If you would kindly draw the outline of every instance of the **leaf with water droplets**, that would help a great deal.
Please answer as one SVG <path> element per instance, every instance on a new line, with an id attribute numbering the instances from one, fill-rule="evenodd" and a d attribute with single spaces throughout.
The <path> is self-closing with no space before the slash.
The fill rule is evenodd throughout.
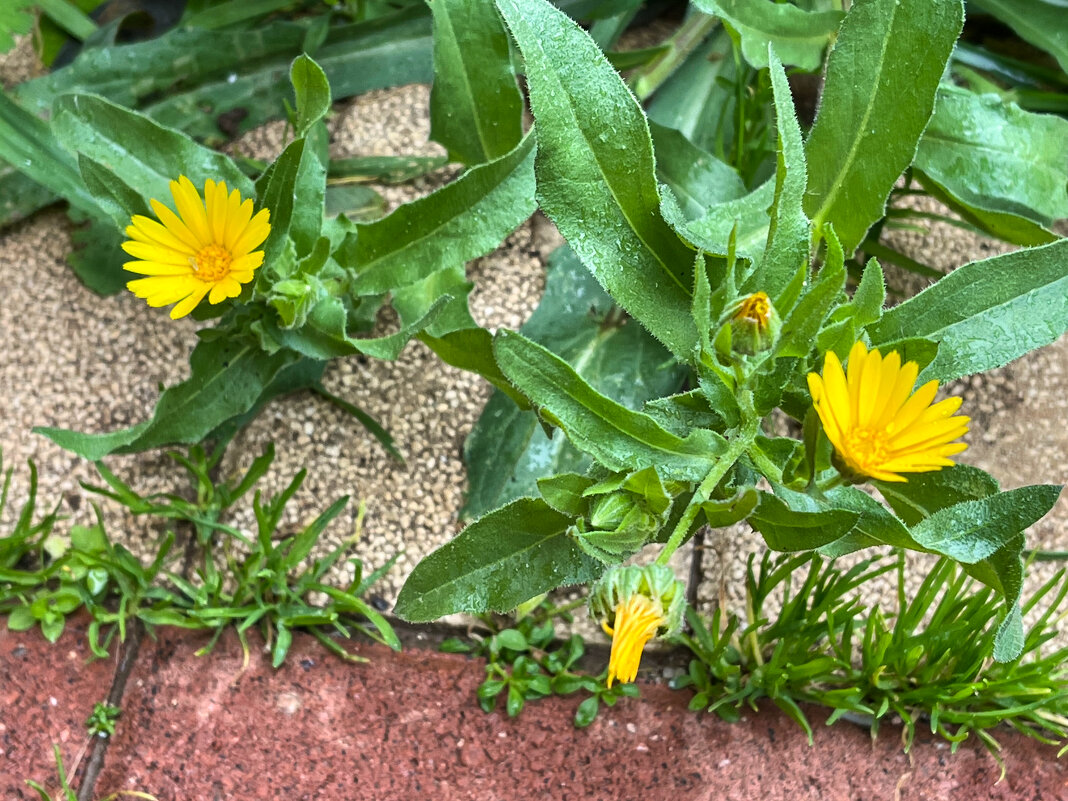
<path id="1" fill-rule="evenodd" d="M 425 622 L 458 612 L 509 611 L 529 599 L 560 586 L 592 581 L 600 575 L 604 567 L 583 552 L 567 532 L 573 519 L 556 511 L 541 499 L 521 498 L 471 524 L 455 538 L 422 560 L 411 573 L 399 595 L 395 609 L 397 616 L 412 622 Z"/>
<path id="2" fill-rule="evenodd" d="M 817 116 L 806 144 L 809 179 L 804 206 L 818 233 L 828 223 L 833 223 L 847 256 L 851 256 L 872 224 L 883 216 L 885 205 L 894 184 L 913 159 L 919 141 L 933 109 L 936 90 L 963 23 L 962 0 L 856 0 L 845 18 L 827 62 L 826 81 Z"/>
<path id="3" fill-rule="evenodd" d="M 499 8 L 524 57 L 533 113 L 538 127 L 539 145 L 536 166 L 539 202 L 583 262 L 616 301 L 680 359 L 688 360 L 697 341 L 697 331 L 690 314 L 693 254 L 662 218 L 650 133 L 640 105 L 590 37 L 567 16 L 543 0 L 497 0 Z"/>
<path id="4" fill-rule="evenodd" d="M 921 374 L 921 380 L 937 379 L 943 381 L 1002 366 L 1034 349 L 1055 342 L 1068 328 L 1068 240 L 1063 239 L 1042 247 L 1018 251 L 965 265 L 903 303 L 885 312 L 880 320 L 868 328 L 872 345 L 876 347 L 911 337 L 923 337 L 939 343 L 937 355 Z"/>

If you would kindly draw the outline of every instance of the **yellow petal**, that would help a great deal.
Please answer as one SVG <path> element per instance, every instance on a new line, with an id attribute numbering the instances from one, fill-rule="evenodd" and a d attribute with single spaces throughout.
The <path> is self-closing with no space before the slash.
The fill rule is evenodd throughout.
<path id="1" fill-rule="evenodd" d="M 178 319 L 184 317 L 194 310 L 201 301 L 211 286 L 203 282 L 198 282 L 198 286 L 196 286 L 192 292 L 173 307 L 170 312 L 171 319 Z"/>
<path id="2" fill-rule="evenodd" d="M 129 272 L 136 272 L 142 276 L 191 276 L 193 269 L 188 264 L 184 266 L 172 264 L 160 264 L 157 262 L 127 262 L 123 265 L 123 269 Z"/>
<path id="3" fill-rule="evenodd" d="M 156 263 L 189 267 L 189 255 L 185 253 L 176 251 L 156 244 L 148 244 L 138 241 L 126 241 L 121 244 L 124 251 L 135 258 Z"/>
<path id="4" fill-rule="evenodd" d="M 151 244 L 157 244 L 170 249 L 190 256 L 195 255 L 195 250 L 160 223 L 142 215 L 135 215 L 132 219 L 132 224 L 126 228 L 127 235 L 134 239 Z"/>
<path id="5" fill-rule="evenodd" d="M 177 214 L 158 200 L 152 199 L 150 203 L 154 211 L 164 226 L 173 234 L 189 247 L 195 253 L 210 242 L 201 242 Z"/>
<path id="6" fill-rule="evenodd" d="M 212 243 L 212 236 L 202 198 L 190 180 L 183 175 L 179 177 L 179 181 L 170 181 L 170 187 L 178 213 L 183 221 L 199 242 L 205 245 Z"/>
<path id="7" fill-rule="evenodd" d="M 264 241 L 270 233 L 269 216 L 269 210 L 261 209 L 251 220 L 246 228 L 236 240 L 230 250 L 236 256 L 247 254 Z"/>

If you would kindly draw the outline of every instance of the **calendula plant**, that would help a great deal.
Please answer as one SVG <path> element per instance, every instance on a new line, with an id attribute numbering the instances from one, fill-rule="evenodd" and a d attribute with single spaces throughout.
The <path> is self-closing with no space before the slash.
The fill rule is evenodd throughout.
<path id="1" fill-rule="evenodd" d="M 324 391 L 319 381 L 329 359 L 357 353 L 393 360 L 415 335 L 441 339 L 457 331 L 478 332 L 467 308 L 468 283 L 463 263 L 490 250 L 533 211 L 533 135 L 523 137 L 517 124 L 508 142 L 498 141 L 485 164 L 472 168 L 453 183 L 374 222 L 355 223 L 342 214 L 326 215 L 327 135 L 324 117 L 330 109 L 331 93 L 324 71 L 311 59 L 301 55 L 291 66 L 294 96 L 293 141 L 253 182 L 231 158 L 203 147 L 184 134 L 96 95 L 65 94 L 53 104 L 50 132 L 77 155 L 80 178 L 86 190 L 125 233 L 127 288 L 154 306 L 170 306 L 170 316 L 214 320 L 190 356 L 191 376 L 161 393 L 153 418 L 126 430 L 99 435 L 42 428 L 53 441 L 87 458 L 209 439 L 223 442 L 274 396 L 309 387 L 357 415 L 394 454 L 389 436 L 361 411 Z M 396 312 L 400 329 L 381 336 L 367 336 L 385 306 Z"/>
<path id="2" fill-rule="evenodd" d="M 481 435 L 511 453 L 489 461 L 497 476 L 475 485 L 476 521 L 415 568 L 399 596 L 396 612 L 416 622 L 460 611 L 508 610 L 560 585 L 590 584 L 590 609 L 613 637 L 608 681 L 633 679 L 645 642 L 679 632 L 684 587 L 667 567 L 670 557 L 702 526 L 721 528 L 746 520 L 774 551 L 814 551 L 836 557 L 878 545 L 942 555 L 1002 597 L 1003 605 L 990 646 L 996 661 L 1014 660 L 1024 645 L 1020 606 L 1024 531 L 1055 504 L 1062 487 L 1042 484 L 1003 491 L 989 473 L 954 462 L 970 424 L 957 399 L 936 400 L 940 384 L 997 367 L 1055 340 L 1068 328 L 1068 247 L 1045 227 L 1066 211 L 1064 164 L 1052 169 L 1050 218 L 1043 219 L 1026 204 L 986 206 L 981 191 L 970 195 L 976 218 L 1029 231 L 1035 247 L 965 265 L 899 305 L 887 309 L 882 265 L 858 254 L 886 219 L 886 204 L 903 173 L 932 180 L 946 164 L 949 130 L 962 119 L 952 108 L 959 90 L 942 83 L 964 21 L 960 0 L 858 0 L 846 12 L 760 2 L 699 2 L 694 5 L 720 20 L 730 35 L 719 60 L 767 91 L 768 105 L 746 111 L 752 92 L 733 98 L 741 120 L 718 153 L 748 153 L 744 175 L 686 138 L 708 135 L 691 123 L 714 111 L 666 102 L 670 71 L 647 63 L 627 85 L 590 35 L 545 0 L 497 0 L 496 8 L 523 59 L 537 139 L 535 170 L 539 205 L 569 242 L 551 266 L 547 300 L 524 332 L 498 331 L 492 341 L 492 365 L 452 362 L 481 371 L 521 401 L 494 410 L 521 430 L 518 447 L 489 423 Z M 799 122 L 782 58 L 804 69 L 825 71 L 819 111 L 806 136 Z M 964 194 L 975 165 L 944 171 L 943 192 Z M 767 420 L 775 413 L 794 420 L 799 436 L 775 436 Z M 636 96 L 653 98 L 649 113 L 663 121 L 676 114 L 677 128 L 650 121 Z M 1067 135 L 1063 119 L 1044 119 L 1053 139 Z M 765 160 L 742 140 L 755 135 L 771 156 Z M 626 338 L 637 346 L 611 353 L 601 346 Z M 999 108 L 1027 130 L 1024 111 Z M 604 353 L 612 369 L 589 367 Z M 680 153 L 689 154 L 691 170 L 679 170 Z M 571 308 L 571 328 L 562 324 L 565 301 Z M 475 106 L 474 116 L 493 114 L 493 106 Z M 706 64 L 685 73 L 690 86 Z M 536 436 L 538 453 L 522 454 Z M 659 388 L 640 381 L 656 374 Z M 859 281 L 846 292 L 851 269 Z"/>

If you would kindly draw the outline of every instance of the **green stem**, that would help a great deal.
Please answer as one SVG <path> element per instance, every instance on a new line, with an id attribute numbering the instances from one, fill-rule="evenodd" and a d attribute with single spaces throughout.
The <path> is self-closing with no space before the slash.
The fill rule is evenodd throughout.
<path id="1" fill-rule="evenodd" d="M 695 12 L 685 20 L 679 28 L 666 42 L 667 48 L 663 54 L 648 65 L 634 73 L 629 80 L 629 84 L 640 102 L 644 102 L 658 89 L 718 24 L 717 18 L 700 12 Z"/>
<path id="2" fill-rule="evenodd" d="M 838 474 L 823 482 L 818 482 L 817 486 L 820 491 L 825 492 L 832 490 L 847 483 L 845 477 L 840 474 Z"/>
<path id="3" fill-rule="evenodd" d="M 717 485 L 736 462 L 749 448 L 759 428 L 759 419 L 755 415 L 747 415 L 743 425 L 729 441 L 727 450 L 714 464 L 695 492 L 677 525 L 656 561 L 658 565 L 666 565 L 673 554 L 683 542 L 692 524 L 700 510 L 701 504 L 709 498 Z"/>

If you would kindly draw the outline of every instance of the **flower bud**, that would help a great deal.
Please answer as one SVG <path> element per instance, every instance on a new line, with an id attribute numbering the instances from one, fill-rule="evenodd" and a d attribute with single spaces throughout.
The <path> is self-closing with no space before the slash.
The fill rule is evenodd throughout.
<path id="1" fill-rule="evenodd" d="M 766 293 L 758 292 L 739 300 L 730 307 L 725 316 L 731 331 L 731 347 L 735 352 L 745 355 L 753 355 L 767 350 L 774 346 L 777 341 L 781 327 L 781 321 L 777 312 Z"/>

